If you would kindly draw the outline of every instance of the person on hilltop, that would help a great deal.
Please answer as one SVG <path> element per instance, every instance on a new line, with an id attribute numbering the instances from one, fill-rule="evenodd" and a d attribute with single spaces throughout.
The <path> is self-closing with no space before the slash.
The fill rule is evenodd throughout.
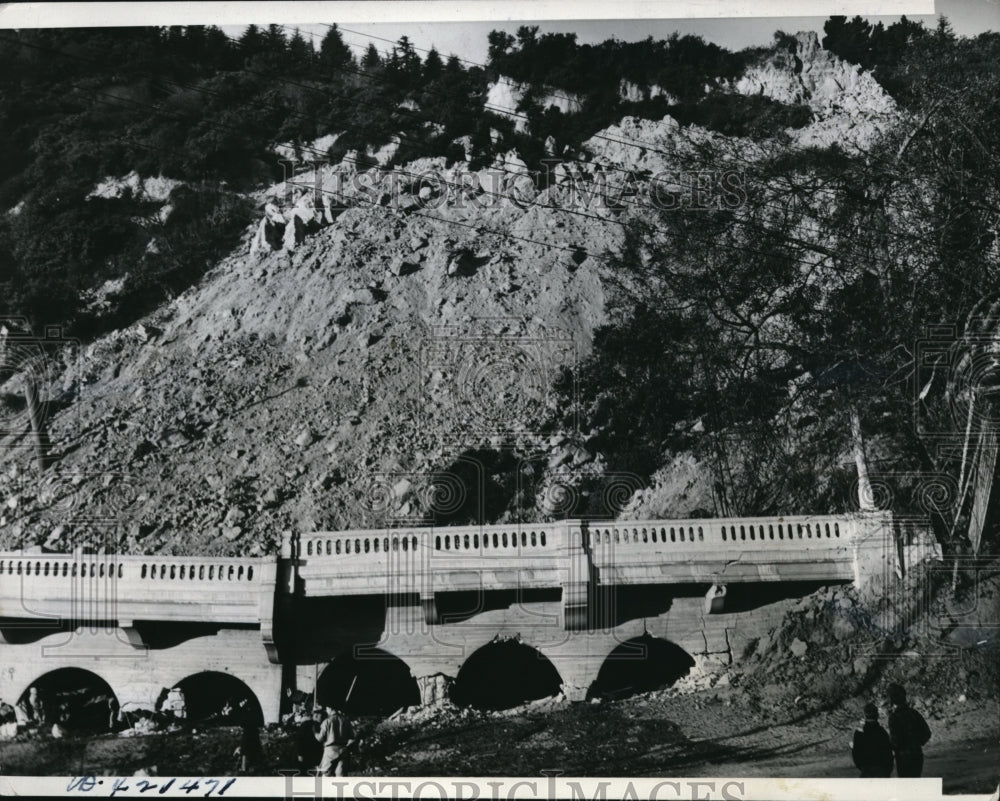
<path id="1" fill-rule="evenodd" d="M 860 773 L 860 777 L 865 778 L 887 777 L 891 776 L 894 760 L 893 752 L 888 733 L 878 722 L 879 712 L 876 704 L 868 703 L 864 707 L 864 715 L 863 728 L 855 730 L 851 747 L 853 760 Z"/>
<path id="2" fill-rule="evenodd" d="M 888 720 L 890 741 L 894 752 L 898 777 L 921 777 L 924 758 L 922 748 L 929 741 L 931 734 L 929 727 L 921 714 L 908 705 L 905 690 L 901 685 L 894 683 L 887 687 L 887 699 L 890 710 Z"/>
<path id="3" fill-rule="evenodd" d="M 326 776 L 345 776 L 347 768 L 347 751 L 355 741 L 353 728 L 348 718 L 332 706 L 326 706 L 327 717 L 323 720 L 315 737 L 323 746 L 323 756 L 317 773 Z"/>

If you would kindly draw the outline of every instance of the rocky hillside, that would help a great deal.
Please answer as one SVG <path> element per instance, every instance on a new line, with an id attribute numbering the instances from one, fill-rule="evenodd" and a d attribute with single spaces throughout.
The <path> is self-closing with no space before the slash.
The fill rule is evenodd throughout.
<path id="1" fill-rule="evenodd" d="M 605 322 L 609 256 L 622 247 L 624 223 L 646 212 L 637 204 L 594 203 L 581 210 L 558 187 L 543 189 L 511 173 L 525 170 L 518 154 L 510 151 L 485 168 L 432 158 L 367 173 L 352 153 L 319 175 L 323 193 L 350 207 L 294 248 L 249 255 L 256 224 L 247 229 L 239 246 L 198 283 L 136 324 L 64 353 L 67 366 L 48 387 L 53 462 L 40 484 L 22 428 L 6 435 L 0 483 L 2 547 L 21 544 L 61 550 L 85 543 L 141 551 L 260 554 L 274 549 L 281 532 L 419 522 L 554 518 L 566 515 L 565 497 L 583 478 L 605 470 L 589 431 L 557 424 L 555 380 L 589 354 L 595 330 Z M 794 49 L 763 61 L 723 90 L 809 105 L 814 120 L 793 138 L 799 144 L 862 144 L 900 115 L 871 77 L 820 49 L 814 36 L 798 36 Z M 587 140 L 580 158 L 560 168 L 559 179 L 591 187 L 603 176 L 605 193 L 615 197 L 627 171 L 648 174 L 685 167 L 689 155 L 725 136 L 693 125 L 628 117 Z M 692 459 L 680 459 L 647 490 L 634 476 L 625 481 L 631 514 L 689 514 L 712 503 L 706 478 Z M 290 190 L 278 184 L 253 198 L 260 207 Z M 148 180 L 135 175 L 94 188 L 95 194 Z M 759 145 L 733 137 L 731 145 L 752 162 Z M 433 187 L 415 180 L 429 171 L 440 177 Z M 303 174 L 296 183 L 312 187 L 315 175 Z M 20 377 L 12 376 L 6 388 L 15 395 Z"/>

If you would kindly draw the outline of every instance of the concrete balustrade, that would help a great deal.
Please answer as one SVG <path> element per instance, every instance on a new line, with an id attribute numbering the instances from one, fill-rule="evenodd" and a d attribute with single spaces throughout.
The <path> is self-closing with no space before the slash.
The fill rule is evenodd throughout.
<path id="1" fill-rule="evenodd" d="M 550 531 L 562 524 L 540 524 L 530 527 L 508 526 L 482 526 L 427 528 L 414 530 L 400 529 L 386 529 L 343 532 L 322 532 L 308 536 L 303 540 L 300 556 L 305 558 L 327 556 L 377 559 L 380 553 L 414 550 L 421 546 L 440 552 L 469 552 L 492 553 L 543 549 L 552 545 Z"/>
<path id="2" fill-rule="evenodd" d="M 148 619 L 191 620 L 226 623 L 258 623 L 260 619 L 261 591 L 274 592 L 265 587 L 266 566 L 275 564 L 275 557 L 237 559 L 221 557 L 154 557 L 78 552 L 72 555 L 52 554 L 30 555 L 0 554 L 0 618 L 50 618 L 120 620 Z"/>
<path id="3" fill-rule="evenodd" d="M 778 548 L 810 549 L 814 546 L 823 547 L 831 541 L 847 541 L 856 536 L 855 520 L 847 515 L 816 517 L 811 516 L 791 517 L 631 521 L 612 524 L 588 524 L 589 545 L 596 550 L 602 546 L 617 545 L 627 548 L 639 545 L 642 550 L 663 553 L 709 552 L 734 545 L 750 547 L 752 543 L 762 548 L 771 545 Z"/>
<path id="4" fill-rule="evenodd" d="M 111 554 L 51 555 L 26 556 L 8 553 L 0 555 L 0 576 L 19 576 L 57 579 L 64 578 L 111 578 L 134 581 L 206 581 L 254 583 L 255 567 L 259 578 L 259 562 L 273 560 L 218 558 L 162 557 L 157 558 Z"/>

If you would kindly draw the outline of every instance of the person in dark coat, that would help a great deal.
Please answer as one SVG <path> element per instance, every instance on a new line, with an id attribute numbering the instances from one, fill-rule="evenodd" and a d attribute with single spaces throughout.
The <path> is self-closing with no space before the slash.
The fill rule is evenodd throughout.
<path id="1" fill-rule="evenodd" d="M 928 725 L 920 713 L 908 705 L 905 690 L 900 684 L 889 684 L 887 691 L 887 698 L 890 711 L 888 719 L 890 740 L 895 756 L 897 777 L 921 777 L 924 759 L 922 748 L 930 739 L 931 733 Z"/>
<path id="2" fill-rule="evenodd" d="M 860 772 L 860 777 L 864 778 L 891 777 L 894 760 L 893 751 L 888 734 L 878 721 L 878 709 L 872 702 L 864 706 L 864 727 L 854 732 L 852 747 L 852 756 L 854 763 Z"/>
<path id="3" fill-rule="evenodd" d="M 240 771 L 246 773 L 260 766 L 263 756 L 257 716 L 247 698 L 240 700 L 238 715 L 241 728 L 241 734 L 239 747 L 240 763 Z"/>
<path id="4" fill-rule="evenodd" d="M 301 774 L 307 774 L 317 767 L 322 755 L 323 747 L 317 740 L 316 735 L 322 723 L 323 717 L 322 711 L 318 708 L 313 711 L 312 716 L 296 724 L 295 738 L 297 757 L 297 768 Z"/>

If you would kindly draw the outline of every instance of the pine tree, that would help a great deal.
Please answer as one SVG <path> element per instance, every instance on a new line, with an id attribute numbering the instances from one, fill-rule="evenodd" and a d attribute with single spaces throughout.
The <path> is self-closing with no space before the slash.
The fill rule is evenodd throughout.
<path id="1" fill-rule="evenodd" d="M 270 24 L 263 37 L 267 63 L 269 69 L 282 69 L 287 65 L 288 57 L 288 42 L 281 26 L 276 24 Z"/>
<path id="2" fill-rule="evenodd" d="M 238 50 L 241 57 L 245 60 L 254 58 L 263 52 L 265 48 L 264 37 L 259 28 L 255 24 L 250 24 L 239 39 L 238 44 Z"/>
<path id="3" fill-rule="evenodd" d="M 492 30 L 488 36 L 488 63 L 493 66 L 506 55 L 515 42 L 514 36 L 504 31 L 498 30 Z"/>
<path id="4" fill-rule="evenodd" d="M 423 81 L 432 81 L 436 79 L 442 74 L 444 66 L 443 62 L 437 50 L 433 46 L 428 53 L 424 62 L 423 69 Z"/>
<path id="5" fill-rule="evenodd" d="M 354 58 L 350 47 L 345 42 L 336 24 L 334 24 L 322 40 L 318 59 L 320 68 L 325 75 L 332 75 L 337 74 L 354 65 Z"/>
<path id="6" fill-rule="evenodd" d="M 288 55 L 290 63 L 290 67 L 295 73 L 308 74 L 312 69 L 315 59 L 315 53 L 311 44 L 301 34 L 297 27 L 288 43 Z"/>
<path id="7" fill-rule="evenodd" d="M 362 68 L 369 70 L 377 68 L 382 65 L 382 60 L 378 52 L 373 43 L 370 43 L 362 59 L 361 64 Z"/>
<path id="8" fill-rule="evenodd" d="M 408 89 L 416 86 L 420 81 L 421 64 L 420 59 L 408 37 L 404 34 L 394 46 L 389 59 L 388 65 L 391 78 L 399 87 Z"/>

